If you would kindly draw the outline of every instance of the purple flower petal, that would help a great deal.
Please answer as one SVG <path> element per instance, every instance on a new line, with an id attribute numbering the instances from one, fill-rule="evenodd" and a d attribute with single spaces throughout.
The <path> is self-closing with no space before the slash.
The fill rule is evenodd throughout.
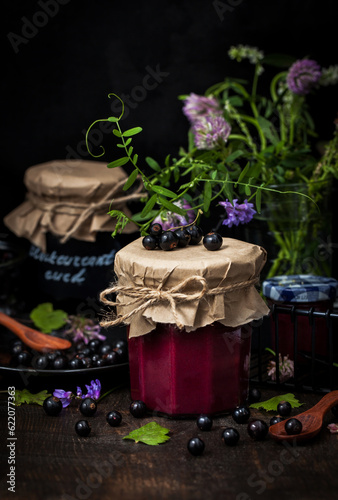
<path id="1" fill-rule="evenodd" d="M 304 95 L 308 94 L 315 85 L 319 82 L 321 75 L 321 69 L 319 65 L 316 61 L 308 59 L 303 59 L 295 62 L 290 68 L 287 77 L 287 84 L 290 90 L 294 93 L 300 95 Z"/>
<path id="2" fill-rule="evenodd" d="M 53 396 L 54 396 L 61 400 L 63 408 L 67 407 L 70 403 L 73 397 L 73 395 L 71 391 L 65 391 L 60 389 L 56 389 L 55 391 L 54 389 Z"/>
<path id="3" fill-rule="evenodd" d="M 234 225 L 238 226 L 240 224 L 245 224 L 251 221 L 253 217 L 256 212 L 253 208 L 253 204 L 245 200 L 243 204 L 238 204 L 238 200 L 234 199 L 232 203 L 227 200 L 223 202 L 218 203 L 225 208 L 227 215 L 227 219 L 224 220 L 222 224 L 227 226 L 230 228 Z"/>

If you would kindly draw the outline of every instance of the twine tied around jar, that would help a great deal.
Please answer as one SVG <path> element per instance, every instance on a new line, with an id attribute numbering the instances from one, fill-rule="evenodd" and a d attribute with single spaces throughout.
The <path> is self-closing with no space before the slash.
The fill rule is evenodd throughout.
<path id="1" fill-rule="evenodd" d="M 208 296 L 222 295 L 228 292 L 249 287 L 258 283 L 259 279 L 257 276 L 246 281 L 232 284 L 222 287 L 218 287 L 210 289 L 205 278 L 196 275 L 188 278 L 171 288 L 163 290 L 163 282 L 156 288 L 140 286 L 132 286 L 115 284 L 100 293 L 100 301 L 106 305 L 114 307 L 117 306 L 121 308 L 130 306 L 142 300 L 141 304 L 127 313 L 112 317 L 115 319 L 107 319 L 100 322 L 101 326 L 118 326 L 139 313 L 156 303 L 167 301 L 169 304 L 176 324 L 179 329 L 183 329 L 184 325 L 180 321 L 178 317 L 176 308 L 177 304 L 201 299 Z M 105 297 L 113 293 L 122 293 L 126 296 L 135 299 L 126 303 L 111 301 Z M 184 293 L 183 289 L 190 284 L 200 285 L 200 290 L 192 293 Z"/>
<path id="2" fill-rule="evenodd" d="M 44 200 L 39 196 L 31 192 L 27 193 L 27 197 L 34 206 L 44 212 L 46 218 L 43 224 L 47 226 L 56 235 L 62 237 L 59 242 L 65 243 L 81 226 L 89 218 L 99 211 L 105 208 L 107 209 L 111 207 L 117 208 L 124 205 L 127 201 L 138 200 L 144 196 L 142 181 L 135 191 L 128 195 L 112 199 L 114 195 L 120 191 L 126 181 L 124 178 L 123 180 L 115 184 L 113 188 L 101 199 L 93 203 L 82 203 L 67 201 L 52 202 Z M 65 233 L 58 231 L 53 223 L 53 216 L 58 213 L 65 213 L 79 216 L 76 221 Z"/>

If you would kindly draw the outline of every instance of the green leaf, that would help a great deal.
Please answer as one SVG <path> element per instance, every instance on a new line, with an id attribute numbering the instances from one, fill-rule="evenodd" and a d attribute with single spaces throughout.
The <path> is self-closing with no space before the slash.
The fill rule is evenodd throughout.
<path id="1" fill-rule="evenodd" d="M 257 212 L 260 213 L 261 209 L 261 189 L 257 189 L 256 194 L 256 204 Z"/>
<path id="2" fill-rule="evenodd" d="M 138 160 L 138 154 L 134 154 L 133 160 L 133 164 L 136 165 Z"/>
<path id="3" fill-rule="evenodd" d="M 129 162 L 129 157 L 125 156 L 127 157 L 118 158 L 120 159 L 115 160 L 107 165 L 108 168 L 112 168 L 119 167 L 124 165 Z"/>
<path id="4" fill-rule="evenodd" d="M 250 186 L 246 184 L 244 187 L 244 189 L 246 196 L 250 196 L 251 194 L 251 190 Z"/>
<path id="5" fill-rule="evenodd" d="M 24 403 L 31 404 L 37 404 L 42 406 L 44 401 L 47 397 L 52 396 L 45 390 L 38 392 L 40 393 L 34 394 L 30 393 L 27 389 L 22 389 L 24 390 L 16 390 L 15 393 L 15 406 L 19 406 Z"/>
<path id="6" fill-rule="evenodd" d="M 268 400 L 262 402 L 254 403 L 250 405 L 251 408 L 262 409 L 266 410 L 267 411 L 277 411 L 277 407 L 280 402 L 283 401 L 289 402 L 291 404 L 292 408 L 297 408 L 303 405 L 303 403 L 301 403 L 295 398 L 294 394 L 288 393 L 287 394 L 276 396 Z"/>
<path id="7" fill-rule="evenodd" d="M 158 445 L 165 442 L 171 438 L 167 435 L 170 431 L 170 430 L 161 426 L 155 422 L 151 422 L 131 432 L 127 435 L 122 438 L 134 440 L 136 443 L 140 442 L 144 443 L 148 445 Z"/>
<path id="8" fill-rule="evenodd" d="M 186 211 L 178 206 L 170 202 L 165 198 L 162 198 L 160 195 L 159 197 L 159 201 L 167 210 L 184 216 L 186 215 Z"/>
<path id="9" fill-rule="evenodd" d="M 204 212 L 207 212 L 209 208 L 211 200 L 212 194 L 211 182 L 205 182 L 204 191 L 204 197 L 203 206 Z"/>
<path id="10" fill-rule="evenodd" d="M 123 187 L 123 191 L 125 191 L 129 189 L 132 186 L 136 179 L 138 174 L 138 170 L 136 168 L 130 175 L 127 180 Z"/>
<path id="11" fill-rule="evenodd" d="M 122 133 L 117 129 L 114 129 L 113 132 L 114 135 L 120 138 L 122 137 Z"/>
<path id="12" fill-rule="evenodd" d="M 172 198 L 176 198 L 177 194 L 172 191 L 162 186 L 155 185 L 151 185 L 150 187 L 154 192 L 164 196 Z"/>
<path id="13" fill-rule="evenodd" d="M 150 197 L 150 198 L 147 202 L 141 213 L 141 218 L 144 218 L 153 208 L 157 200 L 157 195 L 155 194 Z"/>
<path id="14" fill-rule="evenodd" d="M 134 127 L 122 133 L 123 137 L 129 137 L 137 134 L 141 132 L 142 130 L 142 128 L 140 127 Z"/>
<path id="15" fill-rule="evenodd" d="M 113 117 L 109 117 L 108 120 L 110 122 L 111 122 L 115 123 L 119 121 L 119 118 L 115 117 L 111 116 Z"/>
<path id="16" fill-rule="evenodd" d="M 241 150 L 237 150 L 233 152 L 226 158 L 226 163 L 230 163 L 236 159 L 244 154 L 245 153 Z"/>
<path id="17" fill-rule="evenodd" d="M 153 159 L 150 157 L 146 157 L 145 160 L 149 167 L 150 166 L 153 170 L 157 171 L 161 171 L 161 168 L 157 161 Z"/>
<path id="18" fill-rule="evenodd" d="M 236 182 L 240 183 L 247 173 L 250 167 L 250 163 L 248 162 L 240 174 L 238 178 L 238 181 Z M 237 183 L 234 185 L 237 186 Z"/>
<path id="19" fill-rule="evenodd" d="M 60 309 L 54 311 L 52 303 L 42 303 L 32 310 L 30 314 L 30 317 L 37 328 L 41 331 L 45 333 L 49 333 L 60 328 L 66 324 L 68 316 L 66 312 Z"/>

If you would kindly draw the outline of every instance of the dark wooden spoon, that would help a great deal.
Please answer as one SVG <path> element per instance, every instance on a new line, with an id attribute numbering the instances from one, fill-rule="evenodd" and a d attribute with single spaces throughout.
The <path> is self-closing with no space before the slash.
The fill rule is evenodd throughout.
<path id="1" fill-rule="evenodd" d="M 302 430 L 300 434 L 292 435 L 286 434 L 285 427 L 286 420 L 270 426 L 269 431 L 272 438 L 276 440 L 292 441 L 296 440 L 297 442 L 307 440 L 312 438 L 320 432 L 323 422 L 323 418 L 328 411 L 334 406 L 338 404 L 338 389 L 327 394 L 312 408 L 302 413 L 289 418 L 297 418 L 302 424 Z"/>
<path id="2" fill-rule="evenodd" d="M 68 340 L 42 333 L 23 324 L 15 320 L 4 313 L 0 312 L 0 324 L 4 325 L 16 335 L 28 346 L 37 351 L 42 352 L 50 350 L 61 350 L 70 348 L 72 344 Z"/>

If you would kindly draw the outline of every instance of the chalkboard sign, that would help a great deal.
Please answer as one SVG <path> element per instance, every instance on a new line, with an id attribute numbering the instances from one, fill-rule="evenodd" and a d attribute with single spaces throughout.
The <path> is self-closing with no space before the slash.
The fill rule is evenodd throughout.
<path id="1" fill-rule="evenodd" d="M 43 252 L 40 248 L 32 244 L 29 250 L 28 257 L 32 266 L 31 271 L 35 275 L 38 288 L 43 292 L 57 300 L 63 300 L 68 298 L 85 299 L 89 297 L 97 297 L 101 291 L 109 285 L 113 278 L 113 267 L 116 252 L 120 249 L 123 243 L 117 238 L 113 239 L 109 233 L 98 233 L 96 242 L 88 242 L 71 238 L 65 243 L 61 244 L 59 238 L 47 232 L 47 251 Z"/>

